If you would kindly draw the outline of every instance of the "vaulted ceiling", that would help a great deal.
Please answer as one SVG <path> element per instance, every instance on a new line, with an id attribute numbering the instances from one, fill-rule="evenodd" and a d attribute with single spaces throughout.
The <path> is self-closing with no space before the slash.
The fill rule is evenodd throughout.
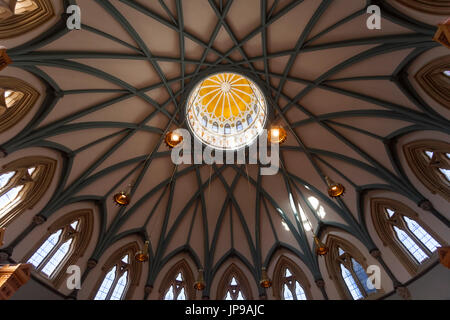
<path id="1" fill-rule="evenodd" d="M 350 233 L 370 250 L 376 247 L 366 225 L 366 194 L 372 190 L 388 190 L 419 204 L 426 197 L 409 181 L 399 157 L 398 139 L 418 131 L 450 132 L 449 112 L 421 98 L 411 83 L 410 69 L 421 56 L 434 50 L 443 50 L 433 39 L 436 21 L 428 18 L 407 16 L 412 10 L 403 10 L 393 1 L 375 1 L 382 9 L 381 31 L 366 28 L 368 1 L 362 0 L 291 0 L 154 0 L 70 0 L 63 3 L 80 5 L 82 12 L 82 29 L 69 31 L 59 17 L 52 22 L 54 26 L 37 30 L 34 34 L 5 41 L 14 68 L 21 69 L 25 78 L 41 82 L 42 104 L 35 107 L 28 121 L 3 138 L 1 148 L 10 155 L 27 148 L 54 149 L 63 156 L 57 187 L 40 214 L 48 218 L 72 203 L 95 203 L 98 208 L 100 227 L 92 258 L 99 259 L 111 244 L 133 234 L 150 239 L 150 260 L 148 266 L 148 283 L 152 284 L 165 263 L 181 251 L 188 252 L 197 265 L 205 269 L 206 277 L 211 277 L 229 256 L 238 257 L 258 279 L 261 267 L 267 264 L 278 247 L 285 247 L 301 259 L 315 279 L 323 278 L 313 247 L 313 233 L 322 236 L 329 226 Z M 287 142 L 281 146 L 279 174 L 271 176 L 259 175 L 259 165 L 174 165 L 164 141 L 165 133 L 185 124 L 182 118 L 184 104 L 183 95 L 190 85 L 205 74 L 224 67 L 242 72 L 260 80 L 267 95 L 271 97 L 272 123 L 284 126 L 288 133 Z M 126 207 L 115 207 L 111 196 L 134 181 L 131 204 Z M 345 185 L 347 193 L 340 199 L 329 198 L 324 174 Z M 314 226 L 312 232 L 302 221 L 299 205 Z M 59 15 L 64 9 L 56 5 L 55 12 Z"/>

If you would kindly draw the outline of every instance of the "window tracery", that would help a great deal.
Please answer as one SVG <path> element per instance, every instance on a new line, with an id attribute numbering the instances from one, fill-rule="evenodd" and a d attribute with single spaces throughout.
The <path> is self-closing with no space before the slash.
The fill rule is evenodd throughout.
<path id="1" fill-rule="evenodd" d="M 374 226 L 380 238 L 387 247 L 388 245 L 403 264 L 412 275 L 416 274 L 420 265 L 424 262 L 428 260 L 438 247 L 442 246 L 442 240 L 421 221 L 418 214 L 405 205 L 392 199 L 376 198 L 371 200 L 371 214 Z"/>
<path id="2" fill-rule="evenodd" d="M 3 132 L 16 124 L 33 108 L 40 94 L 29 84 L 17 78 L 1 76 L 0 79 L 0 132 Z"/>
<path id="3" fill-rule="evenodd" d="M 140 277 L 142 265 L 134 260 L 134 256 L 139 249 L 139 246 L 135 241 L 117 250 L 108 260 L 102 269 L 102 275 L 92 295 L 94 300 L 124 300 L 131 297 L 135 287 L 137 286 Z"/>
<path id="4" fill-rule="evenodd" d="M 36 271 L 40 273 L 53 282 L 57 287 L 61 282 L 66 274 L 64 271 L 68 266 L 74 264 L 84 252 L 86 248 L 92 233 L 93 223 L 93 214 L 91 210 L 78 210 L 64 216 L 51 225 L 45 235 L 31 251 L 28 255 L 27 262 L 33 265 Z"/>
<path id="5" fill-rule="evenodd" d="M 434 140 L 422 140 L 412 142 L 404 146 L 404 153 L 409 166 L 418 179 L 433 193 L 438 193 L 448 200 L 450 200 L 450 144 L 442 141 Z"/>
<path id="6" fill-rule="evenodd" d="M 25 210 L 33 206 L 39 201 L 51 183 L 56 167 L 56 161 L 52 159 L 44 157 L 26 157 L 12 162 L 4 166 L 0 172 L 0 227 L 6 227 L 11 221 Z"/>
<path id="7" fill-rule="evenodd" d="M 54 10 L 50 0 L 0 0 L 0 39 L 4 39 L 14 37 L 34 29 L 49 20 L 54 14 Z"/>

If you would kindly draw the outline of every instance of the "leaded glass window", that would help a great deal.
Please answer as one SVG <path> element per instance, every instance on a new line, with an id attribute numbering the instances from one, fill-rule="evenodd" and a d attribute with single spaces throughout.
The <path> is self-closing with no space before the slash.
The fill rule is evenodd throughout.
<path id="1" fill-rule="evenodd" d="M 296 278 L 289 269 L 287 266 L 284 270 L 282 283 L 283 281 L 282 290 L 282 295 L 281 295 L 284 299 L 285 300 L 307 300 L 307 298 L 304 290 Z"/>
<path id="2" fill-rule="evenodd" d="M 164 297 L 164 300 L 187 300 L 186 293 L 186 283 L 182 272 L 181 271 L 177 274 L 175 279 L 171 281 L 170 285 Z"/>
<path id="3" fill-rule="evenodd" d="M 233 276 L 230 281 L 227 288 L 226 293 L 225 300 L 245 300 L 245 298 L 241 290 L 240 285 L 237 280 L 235 276 Z"/>
<path id="4" fill-rule="evenodd" d="M 405 215 L 400 211 L 393 208 L 386 208 L 386 218 L 388 222 L 392 227 L 398 241 L 406 250 L 415 261 L 419 264 L 428 259 L 436 249 L 442 245 L 436 240 L 416 221 L 412 218 Z"/>
<path id="5" fill-rule="evenodd" d="M 33 186 L 34 182 L 33 178 L 34 178 L 36 171 L 35 167 L 21 168 L 14 171 L 0 173 L 0 218 L 5 215 L 20 203 L 26 190 Z"/>
<path id="6" fill-rule="evenodd" d="M 127 252 L 118 262 L 112 266 L 106 274 L 93 300 L 120 300 L 124 299 L 126 291 L 129 285 L 129 277 L 131 269 L 130 260 L 129 254 Z"/>
<path id="7" fill-rule="evenodd" d="M 78 220 L 75 220 L 51 234 L 28 260 L 27 262 L 33 265 L 36 270 L 44 275 L 48 278 L 53 278 L 69 256 L 79 233 L 78 227 L 79 225 Z"/>
<path id="8" fill-rule="evenodd" d="M 360 263 L 349 253 L 342 249 L 343 248 L 338 247 L 338 261 L 341 272 L 341 276 L 350 294 L 354 300 L 358 300 L 367 297 L 371 294 L 375 293 L 376 289 L 372 285 L 368 280 L 368 276 L 366 272 Z"/>

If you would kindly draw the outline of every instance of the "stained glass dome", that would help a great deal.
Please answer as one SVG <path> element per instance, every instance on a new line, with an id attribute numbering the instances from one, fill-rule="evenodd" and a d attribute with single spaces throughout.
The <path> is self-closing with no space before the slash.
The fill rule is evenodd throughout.
<path id="1" fill-rule="evenodd" d="M 195 137 L 203 143 L 216 149 L 229 150 L 235 150 L 251 144 L 262 132 L 266 123 L 267 109 L 266 100 L 260 89 L 254 82 L 243 75 L 229 72 L 224 72 L 211 75 L 198 83 L 191 92 L 188 98 L 186 108 L 187 122 Z"/>

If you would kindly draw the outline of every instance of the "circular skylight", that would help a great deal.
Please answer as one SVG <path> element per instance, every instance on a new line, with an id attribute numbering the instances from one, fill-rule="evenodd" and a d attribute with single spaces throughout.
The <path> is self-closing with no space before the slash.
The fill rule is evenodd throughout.
<path id="1" fill-rule="evenodd" d="M 211 75 L 198 83 L 191 92 L 188 98 L 186 108 L 187 122 L 195 137 L 205 144 L 216 149 L 229 150 L 235 150 L 251 144 L 262 132 L 266 123 L 267 109 L 266 101 L 259 87 L 251 80 L 240 74 L 223 72 Z"/>

